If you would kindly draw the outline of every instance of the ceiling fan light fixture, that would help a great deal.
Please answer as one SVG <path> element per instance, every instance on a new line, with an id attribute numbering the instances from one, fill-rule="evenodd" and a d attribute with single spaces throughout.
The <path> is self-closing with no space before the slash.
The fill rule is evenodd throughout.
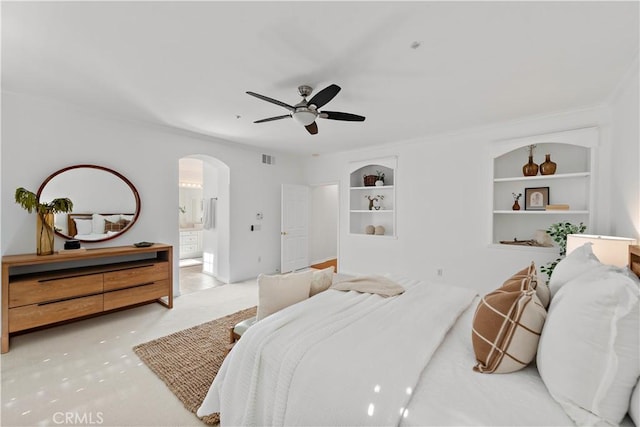
<path id="1" fill-rule="evenodd" d="M 293 113 L 293 117 L 296 121 L 304 126 L 307 126 L 311 124 L 315 121 L 317 114 L 311 111 L 307 110 L 303 110 L 301 111 L 297 111 Z"/>
<path id="2" fill-rule="evenodd" d="M 309 100 L 305 98 L 310 95 L 312 91 L 311 87 L 306 85 L 302 85 L 298 88 L 303 100 L 293 106 L 269 97 L 254 92 L 248 91 L 246 93 L 261 100 L 266 101 L 284 108 L 290 112 L 289 114 L 272 117 L 254 121 L 254 123 L 263 123 L 288 118 L 292 118 L 298 123 L 304 126 L 311 135 L 318 134 L 318 127 L 316 123 L 316 118 L 346 121 L 364 121 L 365 117 L 349 113 L 330 111 L 320 111 L 317 109 L 321 108 L 335 97 L 341 89 L 337 84 L 331 84 L 320 91 Z"/>

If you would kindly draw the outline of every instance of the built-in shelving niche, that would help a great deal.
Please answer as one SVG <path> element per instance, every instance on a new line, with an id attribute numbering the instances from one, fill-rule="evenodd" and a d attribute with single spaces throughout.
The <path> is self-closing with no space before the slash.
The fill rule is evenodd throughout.
<path id="1" fill-rule="evenodd" d="M 536 230 L 545 230 L 553 223 L 568 221 L 577 224 L 582 222 L 591 228 L 593 224 L 594 178 L 594 155 L 598 140 L 598 129 L 594 127 L 497 142 L 493 154 L 493 179 L 492 244 L 498 244 L 502 241 L 534 239 Z M 525 188 L 549 187 L 549 204 L 569 204 L 570 210 L 525 210 Z M 535 143 L 534 162 L 538 165 L 545 161 L 545 155 L 550 154 L 557 167 L 555 174 L 549 175 L 523 176 L 522 167 L 528 160 L 527 147 Z M 521 210 L 517 211 L 511 210 L 514 201 L 512 193 L 522 193 L 520 200 Z"/>
<path id="2" fill-rule="evenodd" d="M 351 163 L 349 171 L 350 184 L 349 189 L 349 228 L 350 234 L 355 235 L 369 236 L 373 238 L 396 238 L 396 195 L 395 191 L 397 182 L 397 157 L 388 157 L 371 160 Z M 364 186 L 364 175 L 376 175 L 378 171 L 384 174 L 384 186 Z M 385 231 L 384 235 L 367 234 L 365 229 L 369 226 L 383 226 Z M 374 209 L 369 209 L 369 198 L 377 198 Z"/>

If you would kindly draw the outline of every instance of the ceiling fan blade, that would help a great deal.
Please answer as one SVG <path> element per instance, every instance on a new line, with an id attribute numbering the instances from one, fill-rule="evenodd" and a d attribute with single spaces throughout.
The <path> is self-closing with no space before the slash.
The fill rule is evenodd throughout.
<path id="1" fill-rule="evenodd" d="M 318 128 L 316 123 L 314 122 L 309 125 L 305 126 L 305 127 L 308 131 L 310 134 L 314 135 L 318 133 Z"/>
<path id="2" fill-rule="evenodd" d="M 349 113 L 329 111 L 323 111 L 319 113 L 319 117 L 327 119 L 347 121 L 364 121 L 366 117 Z"/>
<path id="3" fill-rule="evenodd" d="M 314 105 L 318 108 L 320 108 L 326 104 L 334 98 L 338 93 L 341 89 L 338 85 L 332 84 L 319 92 L 308 101 L 308 105 Z"/>
<path id="4" fill-rule="evenodd" d="M 268 102 L 278 105 L 287 109 L 292 112 L 296 110 L 294 107 L 290 105 L 285 103 L 266 96 L 255 93 L 256 92 L 247 91 L 246 93 L 250 95 Z"/>
<path id="5" fill-rule="evenodd" d="M 278 120 L 286 118 L 290 118 L 293 117 L 289 114 L 287 115 L 277 116 L 254 121 L 254 123 L 261 123 L 271 121 Z"/>

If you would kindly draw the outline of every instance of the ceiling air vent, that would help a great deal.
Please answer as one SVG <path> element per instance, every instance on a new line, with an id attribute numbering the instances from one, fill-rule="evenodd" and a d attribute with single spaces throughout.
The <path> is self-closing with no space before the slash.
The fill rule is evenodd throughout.
<path id="1" fill-rule="evenodd" d="M 275 164 L 275 157 L 270 155 L 264 154 L 262 154 L 262 163 L 271 165 Z"/>

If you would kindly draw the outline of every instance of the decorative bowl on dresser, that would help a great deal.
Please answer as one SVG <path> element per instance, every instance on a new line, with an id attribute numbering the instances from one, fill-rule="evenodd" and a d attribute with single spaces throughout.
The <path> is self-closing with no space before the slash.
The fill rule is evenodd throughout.
<path id="1" fill-rule="evenodd" d="M 2 353 L 9 352 L 9 335 L 16 333 L 111 311 L 144 303 L 157 302 L 169 308 L 173 307 L 173 248 L 169 245 L 157 243 L 149 247 L 126 246 L 90 249 L 76 252 L 66 251 L 45 257 L 32 254 L 2 256 Z"/>

